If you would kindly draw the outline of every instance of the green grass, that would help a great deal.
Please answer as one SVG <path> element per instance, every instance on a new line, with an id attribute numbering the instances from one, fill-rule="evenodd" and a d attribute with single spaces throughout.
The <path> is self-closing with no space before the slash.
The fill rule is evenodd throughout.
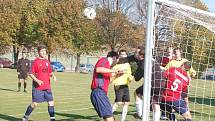
<path id="1" fill-rule="evenodd" d="M 55 73 L 57 77 L 58 81 L 56 83 L 52 82 L 52 88 L 54 95 L 55 107 L 56 113 L 56 117 L 57 121 L 89 121 L 102 120 L 97 115 L 91 104 L 90 99 L 90 87 L 92 75 L 75 73 L 69 72 L 63 73 Z M 17 92 L 17 74 L 15 70 L 7 69 L 0 69 L 0 95 L 0 121 L 20 121 L 27 107 L 31 102 L 31 89 L 32 81 L 28 78 L 28 93 L 21 92 Z M 215 85 L 213 81 L 193 80 L 190 90 L 190 107 L 194 121 L 215 121 L 215 89 L 213 88 Z M 34 111 L 30 117 L 30 121 L 49 121 L 49 116 L 47 110 L 47 103 L 40 103 Z M 130 87 L 131 103 L 128 114 L 127 119 L 129 121 L 136 121 L 132 115 L 135 111 L 133 93 L 136 87 L 138 87 L 143 82 L 132 82 Z M 109 91 L 108 95 L 112 103 L 114 100 L 113 85 L 110 85 Z M 116 121 L 120 121 L 121 108 L 119 108 L 115 114 Z"/>

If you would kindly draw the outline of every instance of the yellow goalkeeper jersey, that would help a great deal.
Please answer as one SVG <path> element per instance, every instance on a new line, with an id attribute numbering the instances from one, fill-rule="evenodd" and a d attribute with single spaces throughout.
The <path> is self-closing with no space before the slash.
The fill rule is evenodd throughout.
<path id="1" fill-rule="evenodd" d="M 171 67 L 180 67 L 184 62 L 189 61 L 187 59 L 183 58 L 180 60 L 172 60 L 165 66 L 165 70 L 169 69 Z M 196 71 L 191 67 L 189 71 L 188 72 L 189 75 L 193 77 L 196 75 Z"/>
<path id="2" fill-rule="evenodd" d="M 119 69 L 124 71 L 125 73 L 122 75 L 114 79 L 113 82 L 114 85 L 128 85 L 130 81 L 132 78 L 131 72 L 131 68 L 129 63 L 126 63 L 122 64 L 117 64 L 112 68 L 118 70 Z"/>

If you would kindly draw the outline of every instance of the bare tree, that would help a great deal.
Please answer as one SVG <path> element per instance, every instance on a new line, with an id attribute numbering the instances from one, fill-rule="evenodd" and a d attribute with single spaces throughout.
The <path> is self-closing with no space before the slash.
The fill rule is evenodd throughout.
<path id="1" fill-rule="evenodd" d="M 123 47 L 127 47 L 131 43 L 138 43 L 138 41 L 142 41 L 143 37 L 143 33 L 141 33 L 142 37 L 141 39 L 139 38 L 135 38 L 139 30 L 137 25 L 132 21 L 130 16 L 132 12 L 134 6 L 134 2 L 129 0 L 88 0 L 87 6 L 97 7 L 97 16 L 96 21 L 98 29 L 101 35 L 104 40 L 105 45 L 110 47 L 109 48 L 112 50 L 118 50 Z"/>

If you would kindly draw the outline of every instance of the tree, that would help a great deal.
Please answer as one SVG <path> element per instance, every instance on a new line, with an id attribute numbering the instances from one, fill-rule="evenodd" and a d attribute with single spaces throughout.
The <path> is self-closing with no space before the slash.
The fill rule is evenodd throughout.
<path id="1" fill-rule="evenodd" d="M 0 55 L 3 54 L 4 54 L 9 51 L 10 47 L 11 42 L 12 44 L 12 39 L 11 38 L 8 34 L 4 32 L 0 32 L 0 41 L 1 39 L 0 44 Z"/>
<path id="2" fill-rule="evenodd" d="M 46 16 L 46 9 L 48 8 L 49 4 L 49 0 L 30 0 L 32 1 L 28 2 L 27 6 L 22 12 L 20 23 L 20 28 L 17 35 L 19 44 L 24 46 L 30 49 L 32 47 L 36 45 L 38 44 L 36 43 L 40 43 L 39 40 L 40 35 L 39 30 L 40 26 L 39 25 L 39 20 L 44 17 Z"/>
<path id="3" fill-rule="evenodd" d="M 174 32 L 175 30 L 176 35 L 180 35 L 177 37 L 180 41 L 180 47 L 182 48 L 183 52 L 187 52 L 183 54 L 188 60 L 192 60 L 194 68 L 194 69 L 202 71 L 206 68 L 214 65 L 214 60 L 215 56 L 214 53 L 213 48 L 215 48 L 214 44 L 215 40 L 213 39 L 214 33 L 202 25 L 197 24 L 193 24 L 194 22 L 188 18 L 183 21 L 177 21 L 175 25 Z M 207 6 L 205 4 L 198 0 L 194 0 L 196 1 L 190 1 L 194 3 L 193 6 L 194 7 L 204 10 L 207 10 Z M 194 16 L 200 21 L 206 21 L 207 23 L 207 16 L 203 15 L 198 16 Z M 202 75 L 200 74 L 200 72 L 198 76 Z"/>
<path id="4" fill-rule="evenodd" d="M 136 25 L 130 21 L 129 21 L 128 17 L 130 12 L 129 12 L 132 6 L 133 6 L 133 2 L 127 1 L 128 0 L 122 1 L 118 0 L 114 1 L 106 0 L 108 1 L 100 0 L 89 0 L 88 3 L 90 5 L 99 6 L 97 9 L 97 19 L 96 17 L 97 31 L 98 31 L 100 36 L 102 36 L 103 40 L 104 46 L 110 50 L 116 50 L 116 51 L 122 48 L 128 48 L 130 45 L 130 43 L 134 43 L 132 45 L 138 44 L 140 43 L 138 42 L 143 40 L 143 36 L 142 36 L 141 40 L 140 38 L 135 38 L 138 32 L 137 31 L 138 25 Z M 142 32 L 141 35 L 143 35 L 144 34 Z"/>
<path id="5" fill-rule="evenodd" d="M 0 34 L 1 38 L 1 42 L 0 42 L 2 46 L 4 46 L 3 50 L 2 48 L 3 51 L 8 48 L 8 50 L 11 46 L 9 45 L 12 45 L 13 49 L 14 56 L 14 60 L 15 64 L 18 59 L 19 47 L 20 47 L 17 36 L 17 33 L 20 27 L 20 20 L 22 12 L 22 11 L 26 6 L 26 0 L 1 0 L 0 3 L 0 19 L 1 25 L 0 29 L 1 33 Z"/>
<path id="6" fill-rule="evenodd" d="M 97 49 L 99 49 L 100 42 L 96 31 L 94 21 L 87 20 L 82 14 L 83 9 L 85 5 L 84 1 L 72 0 L 63 0 L 59 1 L 54 1 L 49 7 L 46 12 L 46 16 L 41 19 L 40 20 L 39 24 L 40 28 L 39 27 L 40 38 L 39 40 L 47 45 L 50 53 L 55 52 L 58 50 L 70 52 L 68 53 L 72 54 L 76 54 L 77 56 L 77 60 L 76 71 L 78 70 L 80 59 L 81 54 L 89 54 Z"/>
<path id="7" fill-rule="evenodd" d="M 83 16 L 82 12 L 85 7 L 85 2 L 83 1 L 77 1 L 79 2 L 72 0 L 74 1 L 68 1 L 67 5 L 71 5 L 71 8 L 73 8 L 72 19 L 69 23 L 70 23 L 72 29 L 71 30 L 71 36 L 73 37 L 71 41 L 73 46 L 72 47 L 77 56 L 77 61 L 75 71 L 77 71 L 79 70 L 80 58 L 81 54 L 89 54 L 95 51 L 97 51 L 101 49 L 101 40 L 98 35 L 97 37 L 97 33 L 94 22 L 93 20 L 88 20 Z"/>
<path id="8" fill-rule="evenodd" d="M 71 36 L 69 34 L 69 29 L 67 16 L 70 11 L 65 12 L 63 8 L 65 8 L 61 5 L 64 4 L 64 1 L 59 2 L 55 2 L 49 3 L 49 5 L 45 11 L 45 16 L 44 16 L 40 18 L 38 23 L 39 27 L 38 31 L 39 35 L 39 43 L 42 43 L 46 45 L 48 49 L 48 59 L 50 60 L 51 53 L 55 53 L 57 51 L 62 50 L 71 46 L 69 42 L 69 41 L 71 38 Z"/>

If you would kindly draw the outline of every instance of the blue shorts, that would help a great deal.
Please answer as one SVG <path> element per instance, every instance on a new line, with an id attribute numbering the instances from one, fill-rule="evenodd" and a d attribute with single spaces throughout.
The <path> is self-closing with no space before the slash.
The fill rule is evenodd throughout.
<path id="1" fill-rule="evenodd" d="M 38 90 L 34 88 L 32 90 L 32 102 L 37 102 L 38 103 L 43 102 L 47 101 L 45 102 L 53 101 L 53 98 L 52 93 L 50 89 L 48 90 Z"/>
<path id="2" fill-rule="evenodd" d="M 96 88 L 98 89 L 93 89 L 91 93 L 91 101 L 94 107 L 94 108 L 98 114 L 100 116 L 98 117 L 108 118 L 113 116 L 112 109 L 112 107 L 106 94 L 102 89 Z"/>
<path id="3" fill-rule="evenodd" d="M 161 109 L 171 113 L 173 108 L 177 113 L 181 115 L 187 112 L 188 110 L 188 108 L 185 101 L 183 99 L 179 99 L 179 100 L 171 102 L 165 101 L 167 102 L 162 101 L 161 105 Z"/>

